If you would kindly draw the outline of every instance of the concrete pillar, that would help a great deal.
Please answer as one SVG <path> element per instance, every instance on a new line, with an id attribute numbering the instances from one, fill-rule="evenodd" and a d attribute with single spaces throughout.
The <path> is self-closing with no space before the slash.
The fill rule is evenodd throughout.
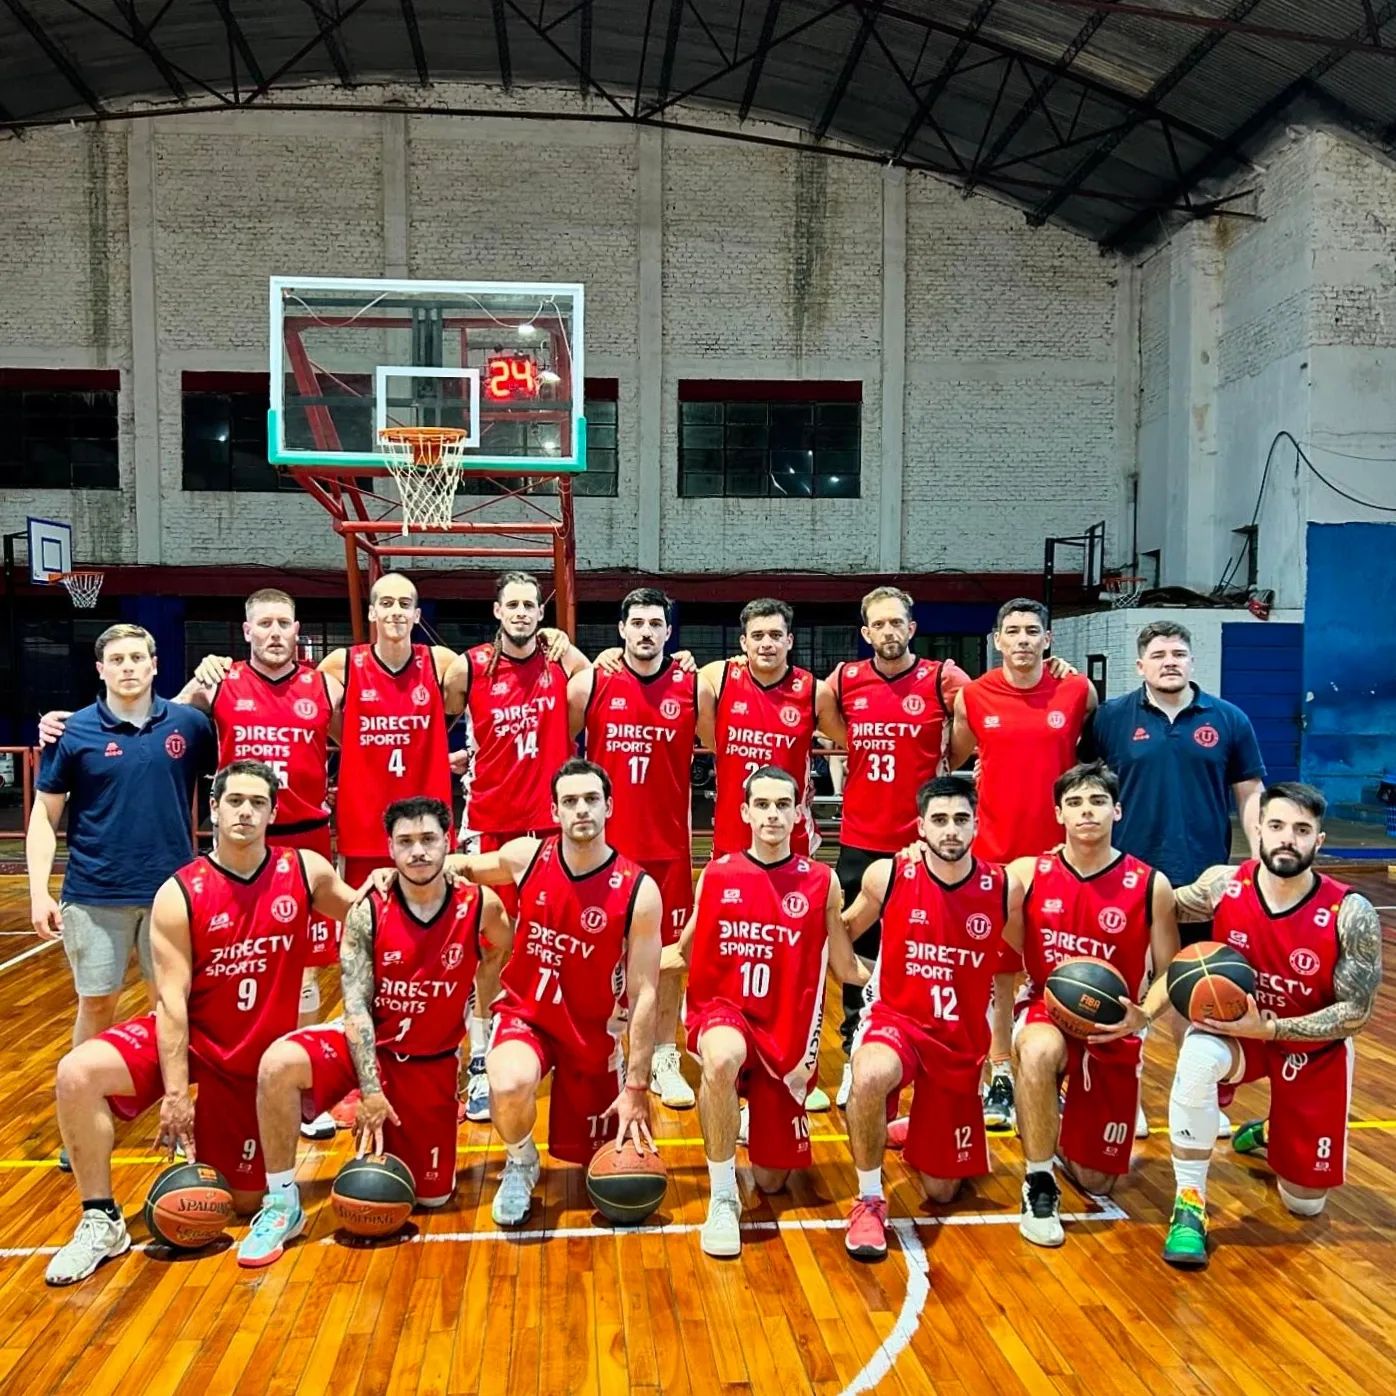
<path id="1" fill-rule="evenodd" d="M 162 564 L 162 502 L 160 432 L 160 397 L 157 319 L 154 122 L 137 120 L 128 127 L 128 198 L 131 367 L 129 386 L 132 416 L 132 470 L 136 519 L 136 562 L 145 565 Z"/>
<path id="2" fill-rule="evenodd" d="M 636 339 L 638 386 L 638 477 L 636 498 L 638 529 L 636 565 L 643 572 L 657 572 L 661 565 L 660 535 L 662 524 L 662 472 L 664 381 L 663 306 L 663 183 L 664 131 L 644 128 L 638 132 L 638 318 Z"/>
<path id="3" fill-rule="evenodd" d="M 404 113 L 384 114 L 381 119 L 383 201 L 384 275 L 389 278 L 403 279 L 410 275 L 408 183 L 408 116 Z"/>
<path id="4" fill-rule="evenodd" d="M 881 380 L 881 457 L 879 475 L 878 565 L 880 570 L 889 574 L 902 570 L 902 542 L 906 369 L 906 239 L 907 217 L 906 171 L 899 168 L 886 168 L 883 173 L 882 202 L 882 292 L 880 372 Z"/>
<path id="5" fill-rule="evenodd" d="M 1121 258 L 1117 263 L 1117 278 L 1115 316 L 1116 374 L 1116 457 L 1121 490 L 1117 524 L 1108 530 L 1106 561 L 1127 568 L 1136 560 L 1137 546 L 1134 501 L 1139 490 L 1140 346 L 1140 279 L 1137 264 Z"/>

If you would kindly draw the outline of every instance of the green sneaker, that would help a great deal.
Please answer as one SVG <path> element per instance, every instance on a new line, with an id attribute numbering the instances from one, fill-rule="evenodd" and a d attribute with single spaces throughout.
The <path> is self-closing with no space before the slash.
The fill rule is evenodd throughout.
<path id="1" fill-rule="evenodd" d="M 1168 1232 L 1163 1250 L 1163 1258 L 1167 1263 L 1184 1268 L 1202 1268 L 1208 1264 L 1206 1203 L 1196 1189 L 1186 1188 L 1176 1196 Z"/>
<path id="2" fill-rule="evenodd" d="M 1246 1122 L 1233 1132 L 1232 1147 L 1237 1154 L 1248 1155 L 1260 1153 L 1266 1149 L 1268 1142 L 1268 1122 L 1265 1118 Z"/>
<path id="3" fill-rule="evenodd" d="M 249 1230 L 237 1247 L 237 1264 L 246 1268 L 261 1268 L 272 1264 L 281 1257 L 287 1244 L 305 1231 L 306 1217 L 300 1205 L 298 1194 L 264 1197 L 262 1207 L 252 1220 Z"/>

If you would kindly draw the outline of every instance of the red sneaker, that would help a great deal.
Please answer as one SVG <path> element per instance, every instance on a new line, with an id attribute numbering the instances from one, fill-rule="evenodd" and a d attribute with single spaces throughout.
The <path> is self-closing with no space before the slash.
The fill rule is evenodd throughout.
<path id="1" fill-rule="evenodd" d="M 886 1139 L 887 1147 L 894 1150 L 902 1150 L 905 1146 L 907 1140 L 909 1128 L 909 1116 L 902 1116 L 893 1121 L 888 1125 Z"/>
<path id="2" fill-rule="evenodd" d="M 884 1198 L 859 1198 L 851 1212 L 846 1241 L 846 1249 L 851 1256 L 862 1261 L 875 1261 L 885 1257 L 887 1249 L 885 1231 L 887 1212 L 887 1204 Z"/>
<path id="3" fill-rule="evenodd" d="M 361 1098 L 361 1093 L 358 1089 L 354 1089 L 332 1108 L 330 1113 L 338 1128 L 345 1129 L 352 1128 L 357 1118 L 358 1103 Z"/>

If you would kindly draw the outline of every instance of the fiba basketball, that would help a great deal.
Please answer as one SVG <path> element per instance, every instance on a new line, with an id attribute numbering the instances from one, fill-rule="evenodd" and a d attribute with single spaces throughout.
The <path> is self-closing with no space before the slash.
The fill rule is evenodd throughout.
<path id="1" fill-rule="evenodd" d="M 603 1216 L 619 1225 L 639 1225 L 648 1219 L 662 1202 L 667 1188 L 667 1170 L 657 1151 L 639 1152 L 631 1141 L 626 1140 L 618 1150 L 611 1144 L 604 1145 L 593 1158 L 587 1172 L 586 1184 L 589 1197 Z"/>
<path id="2" fill-rule="evenodd" d="M 1128 985 L 1118 970 L 1106 961 L 1088 957 L 1066 960 L 1050 973 L 1045 986 L 1045 1001 L 1052 1019 L 1066 1034 L 1085 1039 L 1102 1028 L 1109 1028 L 1122 1021 L 1126 1013 L 1118 999 L 1128 994 Z"/>
<path id="3" fill-rule="evenodd" d="M 1167 985 L 1170 1001 L 1177 1012 L 1194 1024 L 1209 1019 L 1220 1022 L 1233 1021 L 1243 1016 L 1247 1009 L 1247 996 L 1255 993 L 1256 973 L 1243 953 L 1231 945 L 1214 941 L 1204 941 L 1183 948 L 1170 964 L 1167 973 Z"/>
<path id="4" fill-rule="evenodd" d="M 217 1170 L 205 1164 L 181 1160 L 162 1170 L 151 1187 L 144 1208 L 144 1221 L 154 1240 L 176 1249 L 194 1250 L 209 1245 L 220 1237 L 233 1217 L 233 1200 L 228 1184 Z"/>
<path id="5" fill-rule="evenodd" d="M 352 1159 L 336 1174 L 331 1193 L 331 1206 L 339 1226 L 349 1234 L 367 1238 L 383 1237 L 396 1232 L 406 1221 L 416 1203 L 415 1182 L 409 1169 L 401 1160 L 389 1153 Z"/>

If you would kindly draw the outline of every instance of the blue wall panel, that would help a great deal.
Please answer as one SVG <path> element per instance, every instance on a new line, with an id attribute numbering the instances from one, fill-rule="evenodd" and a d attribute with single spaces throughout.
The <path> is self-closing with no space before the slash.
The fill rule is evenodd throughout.
<path id="1" fill-rule="evenodd" d="M 1304 625 L 1294 624 L 1233 622 L 1222 625 L 1221 696 L 1241 708 L 1251 718 L 1270 780 L 1297 780 L 1300 766 L 1301 691 Z"/>

